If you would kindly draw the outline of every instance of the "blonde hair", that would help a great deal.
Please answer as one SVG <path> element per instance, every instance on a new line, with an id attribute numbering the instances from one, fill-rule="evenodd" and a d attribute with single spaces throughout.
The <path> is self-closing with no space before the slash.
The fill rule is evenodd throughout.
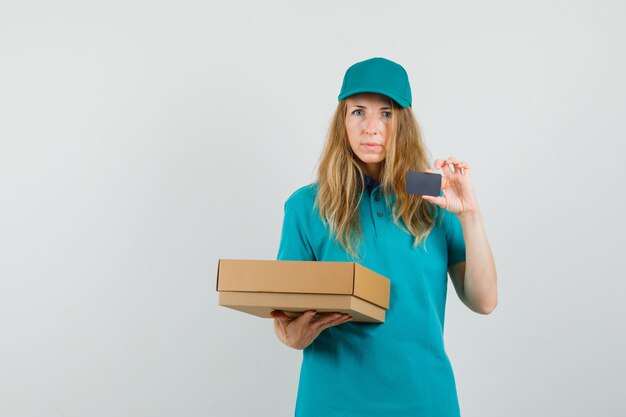
<path id="1" fill-rule="evenodd" d="M 331 234 L 352 258 L 359 258 L 358 252 L 362 234 L 360 226 L 359 204 L 365 188 L 364 171 L 364 163 L 355 155 L 350 146 L 345 123 L 347 108 L 347 99 L 339 101 L 333 117 L 319 164 L 317 175 L 318 190 L 315 205 L 324 224 L 328 226 Z M 401 108 L 390 99 L 392 108 L 391 127 L 386 143 L 386 157 L 381 163 L 379 183 L 388 209 L 391 204 L 391 196 L 395 194 L 396 198 L 392 213 L 395 224 L 414 237 L 413 248 L 418 245 L 427 238 L 436 220 L 438 210 L 433 210 L 434 206 L 417 195 L 405 194 L 405 180 L 408 170 L 425 171 L 429 166 L 428 151 L 423 141 L 419 126 L 411 108 Z"/>

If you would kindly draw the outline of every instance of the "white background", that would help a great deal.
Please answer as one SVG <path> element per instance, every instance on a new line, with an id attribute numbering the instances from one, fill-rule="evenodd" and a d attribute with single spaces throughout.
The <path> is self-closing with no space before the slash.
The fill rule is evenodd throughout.
<path id="1" fill-rule="evenodd" d="M 344 72 L 351 63 L 379 55 L 401 63 L 410 73 L 416 115 L 433 158 L 457 157 L 469 163 L 498 270 L 499 306 L 490 316 L 481 316 L 464 307 L 449 285 L 445 335 L 464 417 L 624 416 L 624 241 L 626 229 L 623 194 L 626 129 L 626 7 L 622 1 L 499 1 L 313 2 L 109 1 L 105 2 L 1 0 L 0 13 L 0 416 L 288 416 L 293 412 L 301 354 L 275 339 L 271 322 L 217 306 L 215 279 L 218 258 L 276 259 L 285 199 L 298 187 L 311 183 Z"/>

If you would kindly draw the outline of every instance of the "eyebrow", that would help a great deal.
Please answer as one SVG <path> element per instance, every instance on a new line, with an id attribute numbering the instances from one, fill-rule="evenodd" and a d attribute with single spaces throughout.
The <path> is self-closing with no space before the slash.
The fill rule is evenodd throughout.
<path id="1" fill-rule="evenodd" d="M 355 107 L 361 109 L 365 109 L 368 107 L 361 105 L 353 105 L 350 107 Z M 383 106 L 379 108 L 382 110 L 388 110 L 392 108 L 389 106 Z"/>

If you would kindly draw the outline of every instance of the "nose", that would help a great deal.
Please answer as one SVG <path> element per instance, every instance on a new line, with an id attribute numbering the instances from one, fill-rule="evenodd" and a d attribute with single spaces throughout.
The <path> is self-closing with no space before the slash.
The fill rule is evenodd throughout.
<path id="1" fill-rule="evenodd" d="M 370 134 L 374 135 L 377 134 L 378 130 L 378 121 L 376 117 L 369 115 L 366 117 L 365 124 L 364 133 L 370 135 Z"/>

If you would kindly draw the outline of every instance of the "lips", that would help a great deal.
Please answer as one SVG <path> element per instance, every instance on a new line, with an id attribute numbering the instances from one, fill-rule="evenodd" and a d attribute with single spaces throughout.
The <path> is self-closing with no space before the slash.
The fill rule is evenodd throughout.
<path id="1" fill-rule="evenodd" d="M 362 143 L 362 146 L 369 150 L 378 150 L 382 149 L 382 145 L 380 144 L 375 143 L 371 142 L 365 142 L 367 143 Z"/>

